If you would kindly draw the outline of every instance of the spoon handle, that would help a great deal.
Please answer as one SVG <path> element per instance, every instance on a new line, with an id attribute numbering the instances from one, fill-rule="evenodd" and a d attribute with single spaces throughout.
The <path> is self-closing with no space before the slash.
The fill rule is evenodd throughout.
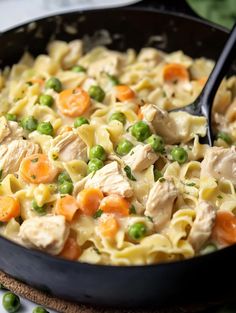
<path id="1" fill-rule="evenodd" d="M 208 125 L 211 125 L 211 112 L 214 98 L 220 84 L 222 80 L 227 73 L 234 60 L 236 57 L 236 23 L 232 29 L 225 45 L 212 72 L 211 73 L 205 86 L 200 96 L 199 101 L 199 105 L 204 116 L 208 117 Z M 213 138 L 212 134 L 208 134 L 208 138 Z M 208 131 L 211 132 L 211 128 L 209 128 Z M 209 143 L 212 145 L 212 142 Z"/>

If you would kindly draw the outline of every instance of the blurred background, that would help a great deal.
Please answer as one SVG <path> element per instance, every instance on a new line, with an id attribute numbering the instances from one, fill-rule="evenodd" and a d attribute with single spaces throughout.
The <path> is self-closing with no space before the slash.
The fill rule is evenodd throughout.
<path id="1" fill-rule="evenodd" d="M 0 0 L 0 30 L 3 30 L 15 25 L 31 19 L 51 14 L 71 10 L 82 9 L 99 8 L 112 7 L 128 5 L 142 0 L 32 0 Z M 228 28 L 232 27 L 233 23 L 236 19 L 236 0 L 185 0 L 194 11 L 201 16 L 221 25 Z M 179 0 L 151 0 L 156 5 L 160 7 L 164 7 L 166 3 L 172 2 L 177 9 Z"/>

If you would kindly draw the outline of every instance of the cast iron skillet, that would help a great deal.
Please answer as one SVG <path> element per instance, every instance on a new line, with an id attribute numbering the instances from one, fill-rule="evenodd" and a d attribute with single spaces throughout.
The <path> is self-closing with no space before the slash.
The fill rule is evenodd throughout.
<path id="1" fill-rule="evenodd" d="M 132 266 L 134 267 L 92 265 L 62 260 L 37 251 L 26 249 L 4 238 L 0 238 L 0 269 L 14 277 L 40 289 L 45 290 L 59 297 L 80 302 L 106 306 L 125 307 L 132 307 L 168 305 L 180 303 L 216 300 L 228 296 L 236 294 L 236 245 L 209 255 L 172 263 L 147 266 Z M 49 40 L 55 38 L 67 41 L 82 37 L 86 34 L 93 36 L 96 31 L 103 29 L 109 30 L 113 41 L 106 46 L 120 50 L 124 50 L 130 47 L 137 49 L 147 45 L 159 48 L 168 52 L 180 49 L 192 57 L 204 57 L 216 59 L 227 37 L 227 31 L 217 26 L 193 17 L 188 17 L 182 14 L 164 12 L 153 8 L 154 1 L 145 1 L 149 8 L 145 9 L 138 5 L 133 7 L 95 11 L 75 12 L 49 17 L 6 31 L 0 35 L 0 68 L 18 61 L 24 51 L 28 49 L 34 56 L 44 52 Z M 76 28 L 78 32 L 74 33 L 69 25 Z"/>

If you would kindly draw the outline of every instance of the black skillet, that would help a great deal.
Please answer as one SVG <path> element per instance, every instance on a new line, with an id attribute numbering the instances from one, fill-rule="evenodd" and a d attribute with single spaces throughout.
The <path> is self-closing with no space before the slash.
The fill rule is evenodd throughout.
<path id="1" fill-rule="evenodd" d="M 236 294 L 236 245 L 209 255 L 172 263 L 146 266 L 135 266 L 131 267 L 91 265 L 62 260 L 37 251 L 27 249 L 0 237 L 0 269 L 14 277 L 40 289 L 45 290 L 59 297 L 80 302 L 106 306 L 121 307 L 134 307 L 164 305 L 170 305 L 176 303 L 183 303 L 216 300 Z M 113 40 L 108 47 L 120 50 L 124 50 L 130 47 L 137 49 L 146 46 L 153 46 L 164 50 L 168 52 L 180 49 L 192 57 L 204 57 L 216 59 L 226 40 L 228 33 L 225 29 L 194 17 L 190 17 L 183 14 L 173 12 L 178 5 L 190 14 L 191 10 L 185 8 L 181 1 L 164 1 L 165 5 L 159 5 L 159 10 L 153 9 L 159 1 L 145 1 L 138 5 L 123 8 L 81 12 L 74 12 L 45 18 L 34 23 L 28 24 L 6 31 L 0 35 L 0 68 L 17 62 L 24 51 L 28 50 L 35 55 L 45 52 L 45 48 L 48 41 L 55 38 L 67 41 L 82 37 L 86 34 L 93 36 L 98 30 L 105 29 L 109 31 Z M 69 26 L 74 26 L 79 33 L 67 32 Z M 167 5 L 172 4 L 172 12 L 163 11 Z M 146 10 L 141 6 L 146 4 Z"/>

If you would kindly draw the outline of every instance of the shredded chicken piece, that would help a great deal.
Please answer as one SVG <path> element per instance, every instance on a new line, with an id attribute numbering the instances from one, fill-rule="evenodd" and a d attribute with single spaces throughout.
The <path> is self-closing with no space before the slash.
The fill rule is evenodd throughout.
<path id="1" fill-rule="evenodd" d="M 151 165 L 155 163 L 158 158 L 158 156 L 153 150 L 151 146 L 152 145 L 146 144 L 148 145 L 142 145 L 140 144 L 133 148 L 130 153 L 123 158 L 124 162 L 130 167 L 132 171 L 142 171 L 146 169 Z"/>
<path id="2" fill-rule="evenodd" d="M 85 184 L 85 188 L 93 187 L 98 188 L 100 188 L 104 193 L 111 194 L 117 194 L 123 197 L 130 197 L 133 195 L 133 191 L 128 181 L 125 176 L 122 172 L 117 162 L 114 161 L 106 165 L 101 169 L 96 172 Z"/>
<path id="3" fill-rule="evenodd" d="M 220 179 L 223 178 L 229 180 L 236 186 L 236 147 L 232 146 L 231 148 L 213 147 L 207 150 L 204 158 L 201 164 L 201 177 L 212 177 L 216 179 Z"/>
<path id="4" fill-rule="evenodd" d="M 5 144 L 11 142 L 12 140 L 19 139 L 23 139 L 25 133 L 22 127 L 20 127 L 18 123 L 13 121 L 7 121 L 7 119 L 3 116 L 1 117 L 0 118 L 0 142 L 1 144 Z"/>
<path id="5" fill-rule="evenodd" d="M 192 226 L 191 230 L 189 234 L 188 240 L 195 250 L 195 251 L 199 251 L 204 244 L 209 238 L 211 234 L 215 219 L 216 215 L 216 211 L 211 203 L 205 201 L 201 201 L 198 205 L 196 209 L 196 217 Z"/>
<path id="6" fill-rule="evenodd" d="M 62 250 L 64 246 L 66 240 L 69 234 L 69 229 L 64 216 L 58 215 L 59 216 L 54 216 L 34 217 L 26 220 L 21 224 L 19 235 L 22 242 L 24 246 L 35 249 L 42 250 L 52 255 L 58 255 Z"/>
<path id="7" fill-rule="evenodd" d="M 26 157 L 39 152 L 41 148 L 37 145 L 27 140 L 18 139 L 20 140 L 14 140 L 7 144 L 1 144 L 0 147 L 0 168 L 2 171 L 2 177 L 4 177 L 8 174 L 12 173 L 12 174 L 16 173 L 19 169 L 22 160 Z"/>
<path id="8" fill-rule="evenodd" d="M 152 218 L 155 226 L 156 231 L 162 230 L 170 220 L 172 215 L 173 207 L 174 202 L 178 195 L 178 192 L 172 180 L 170 178 L 165 180 L 160 180 L 155 183 L 151 189 L 148 198 L 146 205 L 146 209 L 144 214 Z"/>
<path id="9" fill-rule="evenodd" d="M 86 162 L 87 162 L 88 158 L 87 157 L 87 147 L 83 140 L 80 137 L 75 131 L 69 131 L 55 137 L 52 143 L 50 151 L 50 154 L 55 154 L 58 156 L 58 160 L 65 162 L 66 162 L 77 159 L 81 159 Z"/>

